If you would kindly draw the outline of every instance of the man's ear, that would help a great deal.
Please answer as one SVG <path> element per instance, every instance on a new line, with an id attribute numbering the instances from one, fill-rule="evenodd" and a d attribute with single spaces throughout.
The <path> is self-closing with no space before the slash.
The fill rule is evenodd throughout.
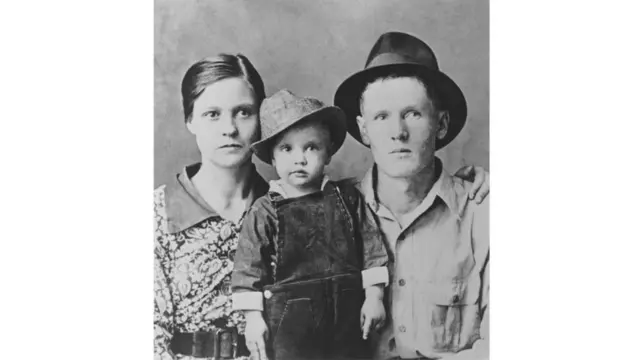
<path id="1" fill-rule="evenodd" d="M 448 131 L 450 119 L 449 112 L 447 111 L 439 111 L 438 114 L 438 130 L 436 135 L 439 140 L 443 140 L 446 135 Z"/>
<path id="2" fill-rule="evenodd" d="M 369 145 L 370 145 L 370 140 L 367 133 L 365 123 L 365 121 L 361 115 L 358 115 L 356 118 L 359 128 L 362 140 L 364 144 Z"/>

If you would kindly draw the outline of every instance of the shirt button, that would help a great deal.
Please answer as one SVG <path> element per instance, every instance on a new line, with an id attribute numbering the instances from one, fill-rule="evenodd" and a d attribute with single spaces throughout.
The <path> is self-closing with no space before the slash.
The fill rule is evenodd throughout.
<path id="1" fill-rule="evenodd" d="M 403 325 L 402 324 L 399 328 L 399 331 L 404 333 L 405 331 L 406 333 L 406 327 Z"/>
<path id="2" fill-rule="evenodd" d="M 265 292 L 264 290 L 264 295 L 265 299 L 270 299 L 272 296 L 273 295 L 271 291 L 267 290 Z"/>
<path id="3" fill-rule="evenodd" d="M 406 285 L 405 284 L 405 280 L 404 279 L 400 279 L 399 281 L 399 285 L 402 286 Z"/>

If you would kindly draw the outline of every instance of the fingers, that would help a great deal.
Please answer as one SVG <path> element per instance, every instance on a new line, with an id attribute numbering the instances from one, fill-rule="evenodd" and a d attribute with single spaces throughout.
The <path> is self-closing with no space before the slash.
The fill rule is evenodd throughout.
<path id="1" fill-rule="evenodd" d="M 252 343 L 246 342 L 246 345 L 250 353 L 250 359 L 253 360 L 259 360 L 259 355 L 256 344 L 254 343 Z"/>
<path id="2" fill-rule="evenodd" d="M 251 359 L 254 360 L 268 360 L 266 355 L 266 351 L 264 343 L 264 341 L 258 341 L 252 342 L 249 344 L 247 344 L 251 354 Z"/>
<path id="3" fill-rule="evenodd" d="M 268 329 L 261 315 L 254 315 L 257 313 L 250 313 L 251 317 L 247 317 L 247 326 L 245 332 L 245 340 L 247 347 L 251 353 L 251 360 L 268 360 L 266 349 L 265 340 L 268 336 Z"/>
<path id="4" fill-rule="evenodd" d="M 473 179 L 473 184 L 471 189 L 469 193 L 469 199 L 474 199 L 482 186 L 485 182 L 485 179 L 486 175 L 484 171 L 476 171 L 474 170 L 475 175 L 475 179 Z"/>
<path id="5" fill-rule="evenodd" d="M 371 327 L 371 317 L 366 317 L 364 323 L 362 330 L 363 332 L 363 338 L 365 341 L 368 337 L 369 332 Z"/>
<path id="6" fill-rule="evenodd" d="M 490 191 L 490 187 L 489 182 L 487 176 L 487 179 L 483 184 L 475 197 L 475 200 L 477 204 L 479 204 L 483 202 L 484 198 L 488 195 Z"/>
<path id="7" fill-rule="evenodd" d="M 259 360 L 259 354 L 257 344 L 254 342 L 246 341 L 246 346 L 250 353 L 250 359 L 253 360 Z"/>
<path id="8" fill-rule="evenodd" d="M 476 204 L 481 204 L 490 191 L 490 180 L 489 173 L 485 171 L 478 171 L 477 178 L 473 185 L 472 191 L 474 192 L 474 196 L 472 198 L 470 195 L 470 199 L 475 199 Z"/>
<path id="9" fill-rule="evenodd" d="M 477 195 L 476 196 L 476 204 L 481 204 L 484 200 L 485 196 L 486 198 L 488 194 L 489 196 L 489 184 L 482 185 L 482 188 L 479 190 Z"/>
<path id="10" fill-rule="evenodd" d="M 260 337 L 262 338 L 259 340 L 258 339 L 257 345 L 259 357 L 260 360 L 268 360 L 267 356 L 265 343 L 264 338 Z"/>
<path id="11" fill-rule="evenodd" d="M 470 164 L 459 169 L 455 174 L 456 177 L 459 177 L 464 179 L 468 179 L 468 177 L 470 177 L 473 170 L 473 168 Z"/>

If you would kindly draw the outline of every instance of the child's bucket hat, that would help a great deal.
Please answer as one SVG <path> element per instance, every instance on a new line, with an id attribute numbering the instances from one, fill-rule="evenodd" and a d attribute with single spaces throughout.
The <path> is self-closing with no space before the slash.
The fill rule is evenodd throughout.
<path id="1" fill-rule="evenodd" d="M 271 164 L 273 143 L 277 136 L 294 125 L 304 121 L 309 121 L 313 119 L 319 120 L 326 124 L 330 130 L 333 147 L 331 156 L 342 146 L 346 136 L 346 121 L 344 112 L 339 107 L 326 105 L 318 99 L 307 97 L 299 97 L 287 89 L 283 89 L 264 100 L 261 105 L 260 112 L 261 140 L 256 142 L 251 145 L 252 150 L 261 161 Z"/>

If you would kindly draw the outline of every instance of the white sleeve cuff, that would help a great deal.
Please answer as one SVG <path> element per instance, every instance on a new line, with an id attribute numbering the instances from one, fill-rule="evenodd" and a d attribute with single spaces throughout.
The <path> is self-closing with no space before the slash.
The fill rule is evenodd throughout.
<path id="1" fill-rule="evenodd" d="M 382 284 L 386 287 L 389 283 L 389 279 L 388 268 L 385 266 L 379 266 L 368 269 L 362 271 L 362 277 L 363 289 L 375 285 Z"/>
<path id="2" fill-rule="evenodd" d="M 241 292 L 232 294 L 232 310 L 254 310 L 263 311 L 263 296 L 262 292 L 250 291 L 248 292 Z"/>

